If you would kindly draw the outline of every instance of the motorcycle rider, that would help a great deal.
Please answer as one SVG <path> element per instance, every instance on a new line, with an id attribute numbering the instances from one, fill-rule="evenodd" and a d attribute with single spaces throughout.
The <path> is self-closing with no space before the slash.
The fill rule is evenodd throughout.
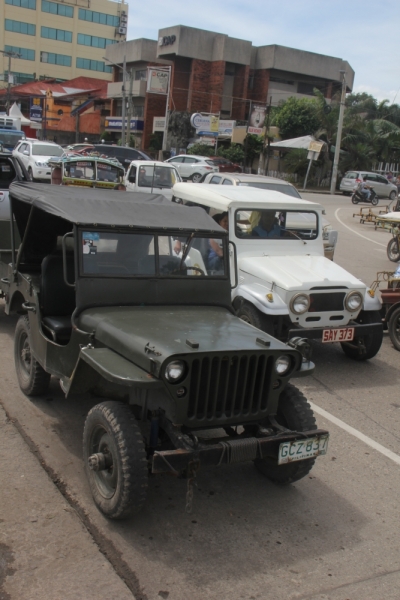
<path id="1" fill-rule="evenodd" d="M 371 186 L 367 183 L 367 176 L 363 176 L 363 180 L 359 185 L 358 190 L 362 195 L 366 201 L 368 201 L 371 193 L 370 188 L 371 190 Z"/>

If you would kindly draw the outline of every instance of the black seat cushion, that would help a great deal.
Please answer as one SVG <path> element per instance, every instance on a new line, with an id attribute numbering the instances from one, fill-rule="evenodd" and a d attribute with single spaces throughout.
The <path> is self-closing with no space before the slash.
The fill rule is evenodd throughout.
<path id="1" fill-rule="evenodd" d="M 62 256 L 58 254 L 53 254 L 45 257 L 42 262 L 41 281 L 41 311 L 43 317 L 50 316 L 71 316 L 75 308 L 76 303 L 75 298 L 75 288 L 69 286 L 65 283 L 63 275 L 63 263 Z M 74 266 L 74 255 L 67 255 L 67 269 L 68 281 L 72 283 L 75 281 Z"/>
<path id="2" fill-rule="evenodd" d="M 52 333 L 55 340 L 69 339 L 72 329 L 71 316 L 60 316 L 58 317 L 44 317 L 42 321 L 43 325 Z"/>

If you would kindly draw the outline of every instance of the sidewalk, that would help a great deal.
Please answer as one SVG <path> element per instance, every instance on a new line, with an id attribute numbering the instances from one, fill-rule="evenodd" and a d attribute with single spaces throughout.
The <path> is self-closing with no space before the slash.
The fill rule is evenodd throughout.
<path id="1" fill-rule="evenodd" d="M 133 596 L 94 542 L 74 511 L 55 486 L 15 427 L 8 419 L 0 404 L 0 600 L 88 600 L 94 598 L 98 600 L 132 600 Z"/>

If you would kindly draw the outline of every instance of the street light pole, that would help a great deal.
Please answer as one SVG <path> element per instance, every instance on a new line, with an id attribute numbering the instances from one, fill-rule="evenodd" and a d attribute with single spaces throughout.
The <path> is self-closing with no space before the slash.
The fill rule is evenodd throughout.
<path id="1" fill-rule="evenodd" d="M 122 67 L 104 56 L 103 59 L 123 71 L 123 79 L 121 91 L 122 91 L 122 113 L 121 134 L 121 146 L 125 146 L 126 141 L 125 130 L 126 125 L 125 121 L 126 113 L 126 98 L 125 94 L 126 78 L 126 55 L 124 55 L 123 63 Z"/>
<path id="2" fill-rule="evenodd" d="M 0 51 L 4 56 L 8 57 L 8 80 L 7 93 L 6 110 L 8 114 L 11 102 L 11 83 L 10 79 L 11 73 L 11 58 L 19 58 L 21 55 L 18 53 L 11 51 L 0 50 Z"/>
<path id="3" fill-rule="evenodd" d="M 346 86 L 345 73 L 347 72 L 341 70 L 340 72 L 343 76 L 342 83 L 342 88 L 340 106 L 338 124 L 334 158 L 332 174 L 330 190 L 330 194 L 334 195 L 336 187 L 337 176 L 339 159 L 340 157 L 340 149 L 342 133 L 343 121 L 345 104 L 346 90 Z"/>

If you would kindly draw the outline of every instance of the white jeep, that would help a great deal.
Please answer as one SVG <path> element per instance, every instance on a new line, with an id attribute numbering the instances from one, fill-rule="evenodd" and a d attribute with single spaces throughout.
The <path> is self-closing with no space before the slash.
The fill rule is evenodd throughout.
<path id="1" fill-rule="evenodd" d="M 210 214 L 228 212 L 230 238 L 232 250 L 230 260 L 236 275 L 232 295 L 233 306 L 242 319 L 286 342 L 296 336 L 318 340 L 324 343 L 340 342 L 346 355 L 356 360 L 371 359 L 379 351 L 383 337 L 382 319 L 380 313 L 381 303 L 372 290 L 361 281 L 324 256 L 322 226 L 323 207 L 319 204 L 287 196 L 278 192 L 247 187 L 222 186 L 217 189 L 214 185 L 177 183 L 173 189 L 174 201 L 199 205 L 210 209 Z"/>

